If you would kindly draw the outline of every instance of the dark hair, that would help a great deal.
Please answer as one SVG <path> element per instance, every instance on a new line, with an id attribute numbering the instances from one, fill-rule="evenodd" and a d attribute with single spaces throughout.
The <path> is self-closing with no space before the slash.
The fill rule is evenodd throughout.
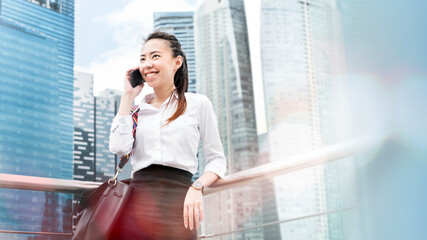
<path id="1" fill-rule="evenodd" d="M 145 43 L 146 42 L 152 39 L 162 39 L 168 41 L 170 47 L 172 51 L 175 58 L 181 56 L 183 60 L 181 67 L 177 70 L 174 76 L 174 84 L 176 88 L 169 98 L 169 100 L 166 106 L 169 104 L 174 93 L 176 92 L 178 96 L 178 105 L 176 110 L 174 114 L 169 118 L 164 126 L 168 124 L 176 119 L 186 111 L 187 103 L 184 93 L 188 91 L 188 69 L 187 64 L 186 57 L 181 47 L 181 45 L 177 39 L 174 35 L 163 32 L 153 32 L 145 39 Z"/>

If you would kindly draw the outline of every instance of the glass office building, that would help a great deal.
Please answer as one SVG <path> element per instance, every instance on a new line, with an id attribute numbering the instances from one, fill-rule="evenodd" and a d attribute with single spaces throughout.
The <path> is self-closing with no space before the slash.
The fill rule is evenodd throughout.
<path id="1" fill-rule="evenodd" d="M 74 162 L 74 179 L 78 180 L 103 182 L 114 176 L 115 169 L 121 157 L 110 152 L 108 146 L 110 129 L 113 119 L 117 113 L 119 108 L 122 92 L 117 90 L 107 89 L 103 91 L 95 98 L 93 94 L 93 74 L 76 71 L 74 73 L 74 150 L 73 154 Z M 130 178 L 132 169 L 130 162 L 124 167 L 122 174 L 118 175 L 120 179 Z"/>
<path id="2" fill-rule="evenodd" d="M 44 1 L 0 0 L 0 121 L 0 173 L 68 179 L 72 179 L 73 171 L 72 159 L 73 127 L 73 58 L 74 36 L 74 1 Z M 71 195 L 45 192 L 0 189 L 0 228 L 10 230 L 33 231 L 71 232 Z M 0 238 L 8 239 L 15 238 L 23 239 L 32 238 L 24 235 L 0 235 Z"/>
<path id="3" fill-rule="evenodd" d="M 111 89 L 102 90 L 99 95 L 95 97 L 95 167 L 96 181 L 105 181 L 114 176 L 115 170 L 117 165 L 120 161 L 120 156 L 112 153 L 109 149 L 109 138 L 110 130 L 113 119 L 116 115 L 119 109 L 122 91 Z M 125 166 L 122 173 L 119 174 L 118 178 L 123 179 L 130 178 L 132 170 L 132 167 L 129 161 Z"/>
<path id="4" fill-rule="evenodd" d="M 36 1 L 14 0 L 1 0 L 0 11 L 1 16 L 16 22 L 21 25 L 39 32 L 54 39 L 56 43 L 58 52 L 56 81 L 58 82 L 58 93 L 57 110 L 59 118 L 59 132 L 60 153 L 57 158 L 61 161 L 61 166 L 59 170 L 64 178 L 72 179 L 73 171 L 72 167 L 73 117 L 73 76 L 74 54 L 74 0 L 50 1 L 46 1 L 40 0 Z"/>
<path id="5" fill-rule="evenodd" d="M 94 164 L 95 160 L 95 144 L 94 146 L 95 139 L 95 135 L 94 131 L 95 125 L 93 86 L 93 75 L 88 73 L 74 71 L 74 115 L 73 113 L 74 120 L 74 138 L 73 142 L 74 148 L 73 154 L 74 166 L 74 179 L 84 181 L 96 181 L 95 176 L 95 168 Z"/>
<path id="6" fill-rule="evenodd" d="M 339 117 L 343 115 L 342 109 L 345 104 L 345 82 L 342 76 L 345 71 L 344 46 L 342 36 L 341 16 L 335 1 L 285 1 L 261 0 L 261 52 L 265 102 L 267 119 L 269 152 L 271 161 L 286 161 L 292 156 L 305 153 L 341 141 L 345 138 L 344 124 L 349 122 Z M 350 175 L 352 161 L 345 160 L 318 166 L 274 178 L 279 220 L 286 219 L 338 209 L 344 205 L 345 184 Z M 342 216 L 325 214 L 317 217 L 281 224 L 281 234 L 283 239 L 344 239 Z"/>
<path id="7" fill-rule="evenodd" d="M 261 164 L 258 160 L 258 143 L 254 104 L 253 86 L 245 8 L 243 0 L 231 1 L 206 0 L 197 11 L 194 16 L 195 28 L 197 91 L 207 96 L 211 101 L 218 120 L 218 127 L 228 164 L 227 175 L 251 168 Z M 205 198 L 205 210 L 206 222 L 214 222 L 219 224 L 205 224 L 206 232 L 222 232 L 234 229 L 252 226 L 262 223 L 261 190 L 257 183 L 226 191 L 220 192 Z M 230 234 L 223 239 L 264 239 L 262 228 L 249 231 L 236 233 L 234 238 Z"/>

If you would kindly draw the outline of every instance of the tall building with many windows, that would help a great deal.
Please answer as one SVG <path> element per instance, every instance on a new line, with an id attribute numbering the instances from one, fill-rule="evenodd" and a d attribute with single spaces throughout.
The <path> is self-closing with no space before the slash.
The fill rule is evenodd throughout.
<path id="1" fill-rule="evenodd" d="M 268 135 L 271 161 L 286 161 L 287 157 L 311 151 L 320 147 L 335 143 L 343 139 L 343 122 L 341 118 L 344 89 L 342 75 L 345 70 L 345 65 L 340 14 L 336 6 L 336 1 L 324 0 L 311 1 L 299 0 L 278 1 L 274 0 L 261 0 L 261 52 Z M 314 167 L 275 178 L 275 185 L 279 219 L 285 219 L 333 210 L 341 204 L 335 204 L 341 200 L 336 197 L 342 189 L 338 185 L 337 171 L 340 167 L 332 164 Z M 281 224 L 281 234 L 283 239 L 343 239 L 336 229 L 330 228 L 336 221 L 331 221 L 332 215 L 320 215 L 322 216 Z"/>
<path id="2" fill-rule="evenodd" d="M 74 36 L 74 0 L 50 1 L 0 0 L 0 7 L 0 83 L 0 152 L 0 172 L 13 174 L 68 179 L 72 179 L 73 171 L 72 163 L 73 115 L 73 58 Z M 71 232 L 71 214 L 69 207 L 71 203 L 71 196 L 67 194 L 46 193 L 42 192 L 0 189 L 0 228 L 10 230 Z M 10 239 L 11 235 L 0 236 L 0 238 Z M 27 238 L 16 234 L 15 238 Z"/>
<path id="3" fill-rule="evenodd" d="M 99 96 L 94 97 L 93 92 L 93 74 L 76 71 L 74 73 L 74 124 L 74 179 L 78 180 L 103 182 L 114 176 L 115 170 L 120 158 L 121 157 L 111 153 L 108 149 L 109 132 L 112 121 L 118 110 L 122 93 L 116 90 L 106 89 L 101 92 Z M 120 179 L 129 178 L 131 175 L 131 167 L 129 162 L 125 167 L 120 175 Z"/>
<path id="4" fill-rule="evenodd" d="M 57 156 L 60 161 L 62 175 L 70 180 L 73 174 L 72 167 L 72 154 L 73 148 L 72 144 L 73 134 L 73 98 L 73 77 L 74 55 L 74 0 L 56 0 L 52 1 L 40 0 L 2 0 L 0 7 L 0 16 L 11 20 L 22 26 L 39 32 L 48 37 L 52 38 L 56 43 L 58 57 L 56 66 L 57 72 L 56 80 L 58 84 L 58 95 L 59 101 L 57 102 L 59 119 L 59 131 L 60 155 Z"/>
<path id="5" fill-rule="evenodd" d="M 74 145 L 73 157 L 74 163 L 74 179 L 82 181 L 96 181 L 95 174 L 95 168 L 94 164 L 95 160 L 95 147 L 94 143 L 95 137 L 94 105 L 93 86 L 93 74 L 75 71 L 74 74 L 74 139 L 73 143 Z"/>
<path id="6" fill-rule="evenodd" d="M 206 0 L 194 15 L 195 27 L 196 67 L 197 91 L 208 96 L 211 101 L 217 116 L 219 130 L 226 157 L 228 161 L 228 174 L 233 173 L 253 167 L 257 165 L 258 144 L 255 115 L 250 56 L 244 4 L 243 0 L 229 1 Z M 253 226 L 262 222 L 260 191 L 256 184 L 237 188 L 230 191 L 224 191 L 205 198 L 206 215 L 206 222 L 214 222 L 218 224 L 205 224 L 206 233 L 216 233 L 238 228 Z M 263 233 L 262 229 L 240 232 L 235 234 L 236 239 L 263 239 Z M 229 235 L 224 237 L 230 240 L 233 236 Z"/>
<path id="7" fill-rule="evenodd" d="M 116 115 L 119 109 L 122 92 L 118 90 L 108 89 L 104 89 L 99 95 L 95 97 L 95 162 L 96 181 L 105 181 L 114 176 L 116 167 L 120 161 L 120 156 L 112 153 L 109 149 L 109 138 L 110 130 L 113 119 Z M 122 173 L 119 174 L 118 178 L 121 179 L 129 178 L 131 175 L 132 168 L 129 160 L 125 166 Z"/>
<path id="8" fill-rule="evenodd" d="M 194 12 L 154 12 L 154 31 L 160 31 L 169 33 L 175 35 L 181 44 L 183 50 L 186 56 L 188 67 L 189 82 L 188 87 L 188 92 L 196 93 L 196 83 L 195 60 L 194 37 L 194 27 L 193 18 Z"/>
<path id="9" fill-rule="evenodd" d="M 263 216 L 262 215 L 263 224 L 273 223 L 278 221 L 277 203 L 275 190 L 274 179 L 266 179 L 259 182 L 262 187 L 261 192 L 262 198 L 261 205 Z M 258 135 L 259 148 L 258 159 L 262 164 L 266 164 L 270 162 L 270 155 L 269 142 L 267 138 L 268 132 Z M 281 239 L 280 226 L 279 224 L 271 224 L 273 225 L 266 226 L 262 228 L 264 237 L 264 239 L 270 239 L 279 240 Z"/>

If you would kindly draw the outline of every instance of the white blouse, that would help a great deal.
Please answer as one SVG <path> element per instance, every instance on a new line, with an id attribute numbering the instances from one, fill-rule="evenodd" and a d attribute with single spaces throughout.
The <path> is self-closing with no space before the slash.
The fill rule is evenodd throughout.
<path id="1" fill-rule="evenodd" d="M 132 121 L 131 116 L 122 116 L 116 115 L 113 121 L 110 131 L 110 139 L 109 148 L 112 153 L 120 155 L 127 154 L 132 151 L 131 164 L 133 173 L 152 164 L 158 164 L 183 169 L 195 174 L 198 168 L 197 152 L 200 140 L 202 143 L 205 161 L 205 165 L 204 172 L 209 171 L 216 173 L 219 177 L 223 178 L 226 171 L 226 160 L 223 149 L 218 130 L 216 117 L 211 102 L 205 95 L 192 93 L 184 93 L 188 104 L 185 113 L 173 121 L 163 127 L 169 117 L 176 111 L 178 94 L 174 94 L 168 107 L 166 108 L 169 98 L 158 109 L 148 103 L 154 98 L 154 93 L 145 95 L 139 106 L 139 115 L 134 148 L 132 149 L 134 139 L 132 135 Z"/>

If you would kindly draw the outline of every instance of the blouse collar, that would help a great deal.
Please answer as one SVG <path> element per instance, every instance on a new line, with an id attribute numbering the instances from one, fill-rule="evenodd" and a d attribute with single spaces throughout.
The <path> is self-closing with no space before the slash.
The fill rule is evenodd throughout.
<path id="1" fill-rule="evenodd" d="M 155 93 L 149 93 L 144 96 L 140 104 L 140 109 L 151 108 L 158 110 L 158 109 L 148 103 L 155 98 Z M 173 97 L 176 99 L 178 99 L 178 95 L 176 91 L 173 93 Z M 169 100 L 169 98 L 167 98 L 160 108 L 164 106 L 163 105 L 167 104 L 167 103 Z"/>

